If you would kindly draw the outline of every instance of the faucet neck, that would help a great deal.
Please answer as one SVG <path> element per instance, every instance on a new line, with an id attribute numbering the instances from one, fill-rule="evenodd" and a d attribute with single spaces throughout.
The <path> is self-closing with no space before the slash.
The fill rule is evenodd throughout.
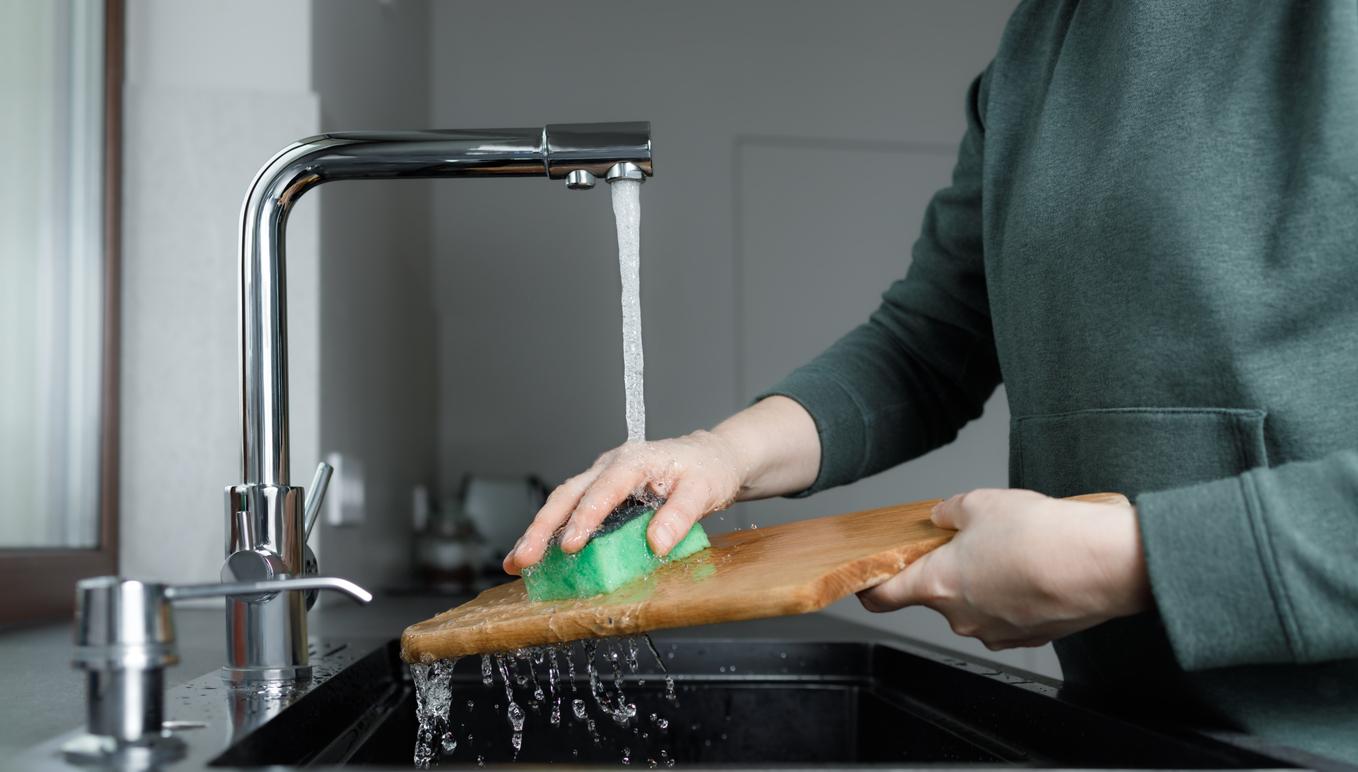
<path id="1" fill-rule="evenodd" d="M 315 185 L 334 180 L 410 178 L 536 176 L 562 180 L 577 170 L 604 177 L 618 163 L 629 162 L 646 174 L 651 174 L 650 126 L 645 122 L 552 125 L 542 128 L 431 131 L 387 133 L 330 133 L 302 140 L 280 151 L 260 170 L 249 189 L 241 211 L 239 301 L 243 481 L 247 484 L 286 485 L 289 479 L 288 377 L 287 370 L 285 239 L 288 215 L 298 199 Z"/>

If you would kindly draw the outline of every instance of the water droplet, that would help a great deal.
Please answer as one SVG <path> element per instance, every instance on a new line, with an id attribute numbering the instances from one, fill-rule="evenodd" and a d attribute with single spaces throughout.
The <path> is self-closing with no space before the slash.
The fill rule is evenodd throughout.
<path id="1" fill-rule="evenodd" d="M 523 730 L 525 716 L 521 707 L 515 702 L 510 702 L 506 713 L 513 731 L 517 733 Z"/>
<path id="2" fill-rule="evenodd" d="M 572 702 L 572 709 L 575 716 L 578 720 L 584 720 L 586 713 L 586 705 L 584 700 L 576 698 Z"/>
<path id="3" fill-rule="evenodd" d="M 638 657 L 639 651 L 639 645 L 637 637 L 631 637 L 626 640 L 626 663 L 630 672 L 635 673 L 639 667 Z"/>
<path id="4" fill-rule="evenodd" d="M 632 703 L 625 703 L 620 705 L 612 714 L 615 723 L 621 726 L 625 726 L 636 714 L 636 706 Z"/>
<path id="5" fill-rule="evenodd" d="M 451 754 L 457 749 L 457 742 L 454 736 L 451 732 L 445 732 L 441 739 L 441 745 L 442 749 L 445 754 Z"/>

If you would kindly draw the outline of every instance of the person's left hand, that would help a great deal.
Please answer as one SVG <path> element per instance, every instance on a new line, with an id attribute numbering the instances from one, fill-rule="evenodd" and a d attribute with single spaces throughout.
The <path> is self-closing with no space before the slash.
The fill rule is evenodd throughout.
<path id="1" fill-rule="evenodd" d="M 1025 646 L 1036 646 L 1109 620 L 1147 610 L 1152 604 L 1135 511 L 1131 503 L 1107 504 L 1054 499 L 1028 490 L 978 490 L 952 497 L 936 506 L 932 518 L 937 525 L 959 531 L 949 543 L 923 556 L 893 578 L 858 594 L 863 607 L 878 613 L 912 605 L 924 605 L 944 614 L 956 634 L 978 638 L 991 650 Z"/>

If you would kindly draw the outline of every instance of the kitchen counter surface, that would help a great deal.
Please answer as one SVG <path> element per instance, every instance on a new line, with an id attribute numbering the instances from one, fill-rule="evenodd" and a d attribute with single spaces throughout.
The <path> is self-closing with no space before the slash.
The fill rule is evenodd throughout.
<path id="1" fill-rule="evenodd" d="M 0 692 L 6 699 L 0 700 L 0 760 L 24 749 L 42 755 L 38 747 L 83 725 L 84 687 L 82 675 L 70 666 L 73 650 L 70 624 L 55 624 L 38 628 L 0 630 Z M 824 614 L 807 615 L 664 631 L 664 639 L 702 638 L 713 639 L 842 642 L 894 641 L 897 645 L 930 651 L 958 665 L 971 661 L 973 671 L 1008 684 L 1023 684 L 1055 695 L 1063 686 L 1057 681 L 1009 667 L 990 670 L 989 663 Z M 464 596 L 399 594 L 378 596 L 372 604 L 363 607 L 341 600 L 324 603 L 309 616 L 311 637 L 354 642 L 365 651 L 397 638 L 405 627 L 467 600 Z M 180 663 L 167 671 L 167 690 L 214 672 L 224 661 L 224 615 L 221 606 L 211 607 L 177 607 L 175 617 Z M 1271 747 L 1256 738 L 1213 731 L 1204 734 L 1301 766 L 1317 769 L 1354 770 L 1344 765 L 1288 749 Z M 167 720 L 174 720 L 176 703 L 166 701 Z"/>
<path id="2" fill-rule="evenodd" d="M 0 752 L 22 749 L 81 726 L 83 722 L 85 693 L 83 675 L 70 666 L 73 649 L 71 624 L 55 624 L 0 631 L 0 707 Z M 402 595 L 381 595 L 369 606 L 359 606 L 340 599 L 322 604 L 310 614 L 310 635 L 371 641 L 375 644 L 398 637 L 405 626 L 462 603 L 466 598 L 443 595 Z M 823 614 L 809 615 L 666 631 L 667 637 L 775 638 L 793 640 L 863 641 L 891 637 L 880 631 Z M 225 627 L 222 606 L 209 607 L 176 607 L 175 620 L 180 662 L 166 671 L 166 688 L 192 680 L 221 666 L 225 656 Z M 173 719 L 173 707 L 167 705 L 168 718 Z"/>

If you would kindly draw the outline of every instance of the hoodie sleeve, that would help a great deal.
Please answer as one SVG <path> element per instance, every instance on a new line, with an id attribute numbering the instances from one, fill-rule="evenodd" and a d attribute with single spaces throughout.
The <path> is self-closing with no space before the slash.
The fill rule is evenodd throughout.
<path id="1" fill-rule="evenodd" d="M 1316 460 L 1255 469 L 1238 476 L 1167 491 L 1143 494 L 1136 500 L 1153 594 L 1178 661 L 1187 670 L 1264 663 L 1309 663 L 1358 657 L 1358 450 L 1344 450 Z"/>
<path id="2" fill-rule="evenodd" d="M 1001 382 L 989 312 L 982 251 L 982 169 L 984 142 L 983 110 L 987 89 L 985 72 L 970 87 L 967 98 L 967 127 L 949 186 L 935 194 L 925 212 L 921 235 L 915 243 L 907 276 L 891 285 L 868 320 L 758 397 L 781 395 L 798 401 L 814 418 L 821 444 L 821 463 L 816 481 L 801 496 L 851 482 L 919 456 L 952 440 L 964 424 L 980 415 L 985 401 Z"/>

